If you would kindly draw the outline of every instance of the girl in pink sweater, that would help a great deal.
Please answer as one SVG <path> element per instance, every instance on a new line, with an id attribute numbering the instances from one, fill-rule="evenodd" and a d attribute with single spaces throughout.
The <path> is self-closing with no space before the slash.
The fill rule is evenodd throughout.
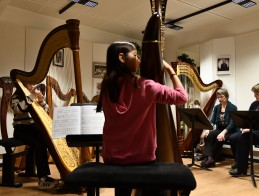
<path id="1" fill-rule="evenodd" d="M 156 103 L 181 105 L 187 102 L 188 98 L 187 94 L 174 70 L 169 64 L 164 61 L 164 70 L 170 75 L 174 88 L 170 88 L 166 86 L 148 79 L 134 75 L 140 66 L 140 61 L 138 57 L 136 48 L 132 43 L 126 42 L 114 42 L 109 47 L 107 53 L 107 71 L 102 83 L 100 98 L 97 107 L 97 112 L 103 110 L 105 117 L 105 121 L 103 129 L 103 143 L 102 154 L 104 162 L 108 164 L 118 164 L 122 165 L 137 164 L 143 164 L 150 163 L 156 160 L 155 152 L 157 147 L 156 138 Z"/>

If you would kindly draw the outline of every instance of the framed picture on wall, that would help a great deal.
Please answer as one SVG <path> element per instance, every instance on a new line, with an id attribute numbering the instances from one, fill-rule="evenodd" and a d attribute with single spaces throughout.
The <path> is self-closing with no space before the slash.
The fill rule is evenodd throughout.
<path id="1" fill-rule="evenodd" d="M 98 95 L 100 94 L 101 86 L 102 78 L 93 78 L 93 88 L 92 86 L 93 92 L 93 96 Z"/>
<path id="2" fill-rule="evenodd" d="M 102 63 L 98 63 L 94 62 L 93 65 L 93 78 L 103 78 L 106 73 L 106 64 Z"/>
<path id="3" fill-rule="evenodd" d="M 60 49 L 59 52 L 58 50 L 54 56 L 53 61 L 53 65 L 59 66 L 62 67 L 64 66 L 64 49 Z"/>
<path id="4" fill-rule="evenodd" d="M 230 56 L 221 56 L 217 58 L 217 75 L 223 75 L 230 74 L 231 67 L 230 66 Z"/>

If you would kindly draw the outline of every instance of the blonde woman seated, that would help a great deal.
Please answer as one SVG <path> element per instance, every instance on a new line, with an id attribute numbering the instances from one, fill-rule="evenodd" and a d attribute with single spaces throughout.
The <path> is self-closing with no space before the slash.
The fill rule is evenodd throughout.
<path id="1" fill-rule="evenodd" d="M 205 156 L 204 160 L 201 163 L 201 167 L 205 169 L 211 167 L 215 167 L 215 162 L 218 161 L 222 160 L 221 156 L 221 152 L 223 144 L 224 141 L 228 141 L 229 139 L 238 129 L 236 129 L 234 122 L 229 113 L 229 111 L 237 111 L 237 107 L 228 100 L 229 98 L 229 94 L 227 90 L 222 88 L 217 91 L 217 98 L 219 102 L 219 104 L 214 107 L 213 113 L 212 117 L 211 122 L 214 128 L 213 130 L 204 130 L 203 133 L 204 140 L 205 144 L 205 148 L 204 152 Z M 231 149 L 233 153 L 234 155 L 236 150 L 235 148 L 236 147 L 231 145 Z"/>

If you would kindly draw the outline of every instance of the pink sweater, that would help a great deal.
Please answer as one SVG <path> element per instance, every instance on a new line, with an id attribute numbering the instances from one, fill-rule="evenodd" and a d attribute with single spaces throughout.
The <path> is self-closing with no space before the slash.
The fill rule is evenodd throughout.
<path id="1" fill-rule="evenodd" d="M 188 98 L 186 91 L 182 88 L 173 89 L 155 82 L 153 80 L 149 80 L 142 78 L 137 78 L 137 87 L 134 87 L 132 79 L 121 81 L 122 88 L 118 103 L 113 103 L 109 102 L 109 98 L 106 96 L 103 97 L 103 109 L 105 117 L 105 120 L 103 132 L 103 144 L 102 155 L 105 163 L 118 164 L 139 164 L 152 161 L 156 159 L 155 152 L 157 147 L 156 138 L 156 103 L 181 105 L 187 102 Z"/>

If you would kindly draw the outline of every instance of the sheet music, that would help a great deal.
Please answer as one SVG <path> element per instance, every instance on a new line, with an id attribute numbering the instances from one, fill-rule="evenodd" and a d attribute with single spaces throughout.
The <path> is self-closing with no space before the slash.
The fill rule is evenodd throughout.
<path id="1" fill-rule="evenodd" d="M 53 118 L 53 125 L 52 138 L 64 138 L 69 134 L 80 134 L 81 132 L 81 108 L 79 107 L 75 107 L 69 106 L 71 107 L 54 107 Z"/>
<path id="2" fill-rule="evenodd" d="M 100 112 L 96 113 L 96 105 L 85 105 L 83 106 L 82 107 L 82 120 L 81 124 L 82 134 L 102 134 L 103 132 L 104 119 L 104 115 L 103 112 Z"/>
<path id="3" fill-rule="evenodd" d="M 52 138 L 64 138 L 67 136 L 65 135 L 74 134 L 103 134 L 104 116 L 103 112 L 100 112 L 96 113 L 96 104 L 89 104 L 89 105 L 62 107 L 54 107 L 53 118 L 53 125 Z"/>

